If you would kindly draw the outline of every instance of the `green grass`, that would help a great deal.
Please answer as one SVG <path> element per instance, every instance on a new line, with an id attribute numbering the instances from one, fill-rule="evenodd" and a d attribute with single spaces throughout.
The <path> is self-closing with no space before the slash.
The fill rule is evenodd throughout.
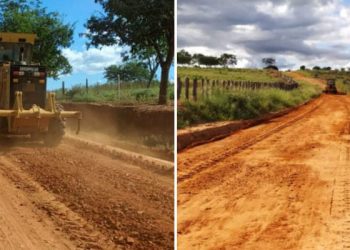
<path id="1" fill-rule="evenodd" d="M 211 80 L 226 80 L 247 81 L 270 82 L 275 82 L 280 79 L 273 77 L 269 74 L 267 70 L 249 69 L 240 69 L 218 68 L 214 68 L 178 67 L 177 71 L 179 77 L 183 78 L 188 77 L 192 79 L 196 78 L 200 79 L 205 78 Z"/>
<path id="2" fill-rule="evenodd" d="M 345 93 L 350 94 L 350 84 L 348 83 L 349 84 L 344 84 L 343 81 L 343 79 L 337 79 L 336 82 L 336 86 L 338 91 L 341 92 Z"/>
<path id="3" fill-rule="evenodd" d="M 156 104 L 158 100 L 159 90 L 159 84 L 152 84 L 150 88 L 146 88 L 145 84 L 131 83 L 129 84 L 124 84 L 119 91 L 116 85 L 109 84 L 95 85 L 92 86 L 87 89 L 85 87 L 78 85 L 73 86 L 71 89 L 66 90 L 65 95 L 62 94 L 62 90 L 56 90 L 56 94 L 58 101 L 65 102 L 104 103 L 132 104 Z M 171 103 L 174 99 L 174 86 L 169 84 L 168 89 L 168 98 Z"/>
<path id="4" fill-rule="evenodd" d="M 210 98 L 196 102 L 184 102 L 182 106 L 178 108 L 178 128 L 182 128 L 196 124 L 218 121 L 230 120 L 249 119 L 256 118 L 262 115 L 298 105 L 320 95 L 321 90 L 316 86 L 300 82 L 300 87 L 291 91 L 287 91 L 275 89 L 248 90 L 225 92 L 216 91 Z"/>

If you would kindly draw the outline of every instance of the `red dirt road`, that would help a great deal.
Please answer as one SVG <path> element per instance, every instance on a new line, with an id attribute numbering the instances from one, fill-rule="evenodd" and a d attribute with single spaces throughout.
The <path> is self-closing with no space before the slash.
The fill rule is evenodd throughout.
<path id="1" fill-rule="evenodd" d="M 343 96 L 324 95 L 316 100 L 284 116 L 258 126 L 239 131 L 222 140 L 199 146 L 179 153 L 178 158 L 178 248 L 183 249 L 343 249 L 350 248 L 350 96 Z"/>
<path id="2" fill-rule="evenodd" d="M 6 138 L 0 145 L 0 249 L 124 249 L 173 249 L 173 176 L 167 172 L 150 168 L 148 163 L 147 167 L 128 162 L 94 147 L 68 138 L 58 148 L 48 148 L 36 143 L 23 141 L 14 143 Z"/>

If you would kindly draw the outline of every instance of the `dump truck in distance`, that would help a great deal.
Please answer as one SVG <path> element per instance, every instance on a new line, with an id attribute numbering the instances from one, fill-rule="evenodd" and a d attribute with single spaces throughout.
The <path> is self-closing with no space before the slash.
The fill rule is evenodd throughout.
<path id="1" fill-rule="evenodd" d="M 64 135 L 64 120 L 67 118 L 73 118 L 77 119 L 77 133 L 79 132 L 82 115 L 80 111 L 64 111 L 60 105 L 56 104 L 55 93 L 47 92 L 47 72 L 44 66 L 32 62 L 33 47 L 36 39 L 36 34 L 16 33 L 0 33 L 0 134 L 5 135 L 29 135 L 33 138 L 43 140 L 47 146 L 55 146 L 60 142 Z"/>

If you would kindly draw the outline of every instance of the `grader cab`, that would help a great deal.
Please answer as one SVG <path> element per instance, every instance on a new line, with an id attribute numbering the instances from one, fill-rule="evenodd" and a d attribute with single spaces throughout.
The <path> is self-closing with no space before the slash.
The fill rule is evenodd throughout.
<path id="1" fill-rule="evenodd" d="M 32 62 L 32 52 L 36 37 L 34 34 L 14 33 L 0 33 L 0 134 L 5 135 L 30 135 L 32 138 L 41 139 L 49 146 L 53 146 L 58 145 L 64 134 L 64 120 L 67 118 L 74 118 L 78 120 L 77 133 L 79 132 L 82 115 L 79 111 L 65 111 L 55 102 L 55 93 L 47 93 L 47 73 L 45 67 Z"/>

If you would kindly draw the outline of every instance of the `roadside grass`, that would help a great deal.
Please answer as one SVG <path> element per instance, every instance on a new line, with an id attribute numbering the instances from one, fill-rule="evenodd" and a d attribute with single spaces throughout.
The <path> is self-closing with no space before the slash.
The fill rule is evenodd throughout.
<path id="1" fill-rule="evenodd" d="M 341 92 L 348 94 L 350 94 L 350 84 L 344 84 L 343 80 L 341 79 L 337 79 L 336 82 L 336 86 L 338 91 Z"/>
<path id="2" fill-rule="evenodd" d="M 153 83 L 148 89 L 145 84 L 137 83 L 133 83 L 123 84 L 119 92 L 117 85 L 106 83 L 108 84 L 92 85 L 88 89 L 84 86 L 80 85 L 76 85 L 71 88 L 66 90 L 64 95 L 61 89 L 55 91 L 57 100 L 64 102 L 104 103 L 131 104 L 156 104 L 158 100 L 159 90 L 159 84 Z M 174 97 L 174 85 L 169 84 L 168 89 L 168 93 L 169 103 L 173 103 Z"/>
<path id="3" fill-rule="evenodd" d="M 319 87 L 299 81 L 300 87 L 291 91 L 287 91 L 276 89 L 246 90 L 225 92 L 223 91 L 216 91 L 213 95 L 206 99 L 200 100 L 196 102 L 185 101 L 178 109 L 178 123 L 177 125 L 179 129 L 189 126 L 197 124 L 218 121 L 236 120 L 245 119 L 252 119 L 268 113 L 278 111 L 301 104 L 320 95 L 322 90 Z"/>
<path id="4" fill-rule="evenodd" d="M 269 74 L 267 70 L 249 69 L 242 69 L 220 68 L 210 68 L 188 67 L 178 67 L 177 72 L 179 77 L 182 78 L 188 77 L 191 79 L 197 78 L 202 80 L 203 78 L 211 80 L 228 80 L 247 81 L 270 82 L 275 82 L 280 79 L 274 77 Z"/>

